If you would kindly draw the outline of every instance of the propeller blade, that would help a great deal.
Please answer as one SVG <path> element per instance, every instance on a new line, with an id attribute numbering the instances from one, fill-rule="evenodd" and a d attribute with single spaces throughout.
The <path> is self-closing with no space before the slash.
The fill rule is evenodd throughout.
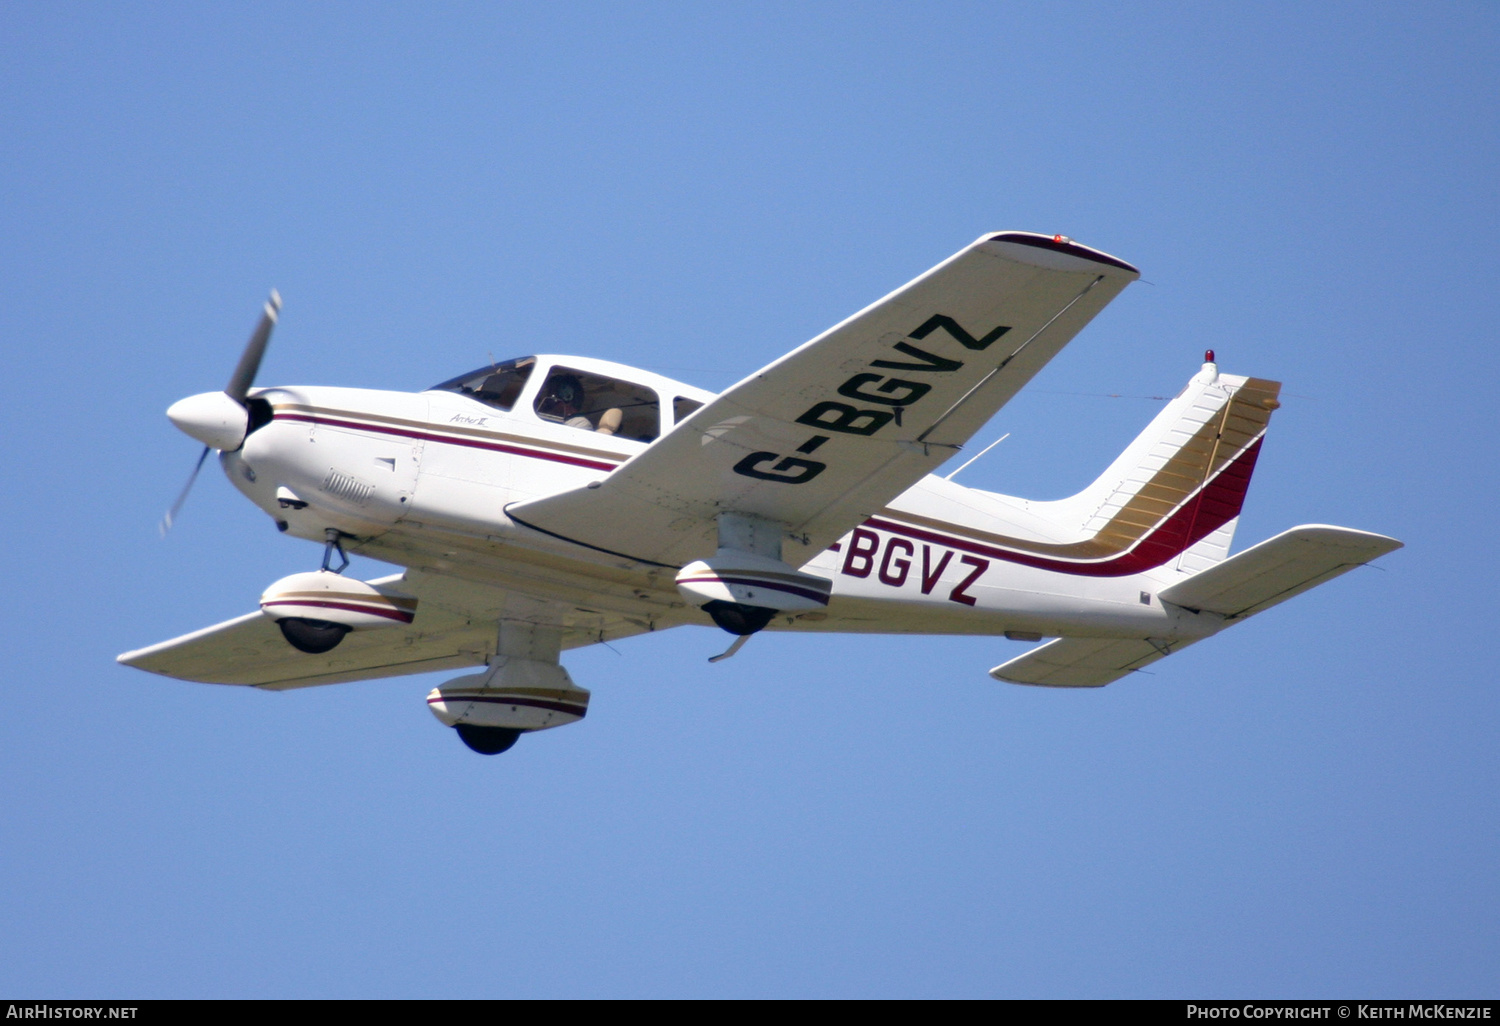
<path id="1" fill-rule="evenodd" d="M 184 487 L 174 503 L 165 515 L 159 526 L 160 535 L 164 538 L 172 526 L 175 518 L 184 504 L 194 483 L 211 450 L 211 446 L 205 446 L 200 455 Z"/>
<path id="2" fill-rule="evenodd" d="M 281 299 L 277 291 L 273 289 L 264 307 L 262 316 L 250 338 L 230 381 L 223 391 L 241 405 L 246 405 L 248 393 L 253 384 L 266 349 L 281 306 Z"/>

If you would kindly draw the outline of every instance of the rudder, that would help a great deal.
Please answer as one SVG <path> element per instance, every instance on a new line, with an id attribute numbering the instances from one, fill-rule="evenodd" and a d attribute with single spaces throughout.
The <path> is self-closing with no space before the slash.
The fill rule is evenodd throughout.
<path id="1" fill-rule="evenodd" d="M 1079 534 L 1117 550 L 1132 549 L 1144 557 L 1152 550 L 1175 569 L 1193 574 L 1226 558 L 1264 434 L 1273 411 L 1278 407 L 1279 382 L 1219 373 L 1211 350 L 1202 369 L 1091 486 L 1069 499 L 1035 504 L 1038 513 L 1074 528 Z"/>

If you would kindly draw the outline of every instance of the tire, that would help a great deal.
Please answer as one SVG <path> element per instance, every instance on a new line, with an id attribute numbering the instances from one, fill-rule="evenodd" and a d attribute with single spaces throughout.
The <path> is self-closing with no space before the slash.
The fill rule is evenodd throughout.
<path id="1" fill-rule="evenodd" d="M 707 603 L 702 607 L 720 628 L 733 635 L 742 636 L 752 635 L 765 627 L 779 610 L 770 608 L 716 600 Z"/>
<path id="2" fill-rule="evenodd" d="M 454 728 L 465 745 L 475 752 L 486 755 L 495 755 L 506 751 L 514 745 L 523 731 L 515 729 L 458 724 Z"/>
<path id="3" fill-rule="evenodd" d="M 323 654 L 338 646 L 351 629 L 347 626 L 325 621 L 300 618 L 286 618 L 277 622 L 286 641 L 295 648 L 307 654 Z"/>

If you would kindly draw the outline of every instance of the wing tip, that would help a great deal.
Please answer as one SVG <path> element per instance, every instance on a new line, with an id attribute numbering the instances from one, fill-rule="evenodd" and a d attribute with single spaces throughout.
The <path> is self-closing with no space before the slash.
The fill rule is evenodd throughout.
<path id="1" fill-rule="evenodd" d="M 1378 552 L 1369 558 L 1374 559 L 1406 547 L 1403 541 L 1381 533 L 1329 524 L 1304 524 L 1288 529 L 1283 535 L 1299 534 L 1305 537 L 1320 535 L 1330 540 L 1340 541 L 1362 545 Z"/>
<path id="2" fill-rule="evenodd" d="M 1139 277 L 1139 269 L 1127 262 L 1098 250 L 1082 245 L 1063 235 L 1047 235 L 1039 233 L 1016 231 L 1007 231 L 984 235 L 981 242 L 1001 242 L 1021 245 L 1048 250 L 1123 270 Z"/>
<path id="3" fill-rule="evenodd" d="M 1092 680 L 1086 683 L 1069 682 L 1065 683 L 1038 679 L 1026 679 L 1019 676 L 1010 676 L 1001 672 L 1008 664 L 1003 664 L 988 671 L 988 675 L 996 681 L 1017 685 L 1063 690 L 1073 690 L 1105 687 L 1126 674 L 1122 673 L 1108 680 L 1100 681 Z"/>

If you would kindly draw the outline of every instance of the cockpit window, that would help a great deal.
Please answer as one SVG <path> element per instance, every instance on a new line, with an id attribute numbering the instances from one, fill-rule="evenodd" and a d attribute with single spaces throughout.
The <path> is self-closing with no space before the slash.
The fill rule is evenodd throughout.
<path id="1" fill-rule="evenodd" d="M 468 396 L 502 411 L 510 411 L 514 406 L 536 364 L 536 357 L 522 357 L 487 366 L 433 386 L 430 391 L 445 390 Z"/>
<path id="2" fill-rule="evenodd" d="M 580 429 L 646 442 L 652 441 L 658 436 L 660 419 L 659 399 L 653 390 L 637 384 L 563 367 L 555 367 L 538 393 L 535 408 L 540 418 Z"/>

